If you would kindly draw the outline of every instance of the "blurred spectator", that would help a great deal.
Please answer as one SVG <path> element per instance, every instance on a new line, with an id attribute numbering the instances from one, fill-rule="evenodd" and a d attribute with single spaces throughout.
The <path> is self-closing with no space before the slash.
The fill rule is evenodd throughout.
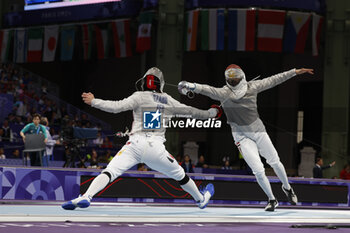
<path id="1" fill-rule="evenodd" d="M 193 170 L 193 166 L 190 158 L 189 155 L 185 155 L 184 157 L 184 161 L 181 164 L 182 168 L 184 169 L 185 173 L 191 173 L 195 172 Z"/>
<path id="2" fill-rule="evenodd" d="M 90 123 L 88 119 L 88 117 L 84 112 L 83 114 L 81 114 L 80 120 L 81 124 L 81 127 L 88 127 L 88 126 Z"/>
<path id="3" fill-rule="evenodd" d="M 205 162 L 205 159 L 203 155 L 200 155 L 200 156 L 196 165 L 196 167 L 204 168 L 208 168 L 208 166 Z"/>
<path id="4" fill-rule="evenodd" d="M 8 120 L 4 120 L 3 124 L 1 128 L 2 128 L 4 132 L 3 136 L 2 141 L 8 141 L 12 142 L 13 140 L 13 134 L 12 130 L 9 126 L 9 124 Z"/>
<path id="5" fill-rule="evenodd" d="M 6 157 L 4 153 L 4 149 L 2 148 L 0 148 L 0 159 L 6 159 Z"/>
<path id="6" fill-rule="evenodd" d="M 316 163 L 314 168 L 313 169 L 313 177 L 316 178 L 323 178 L 323 172 L 321 172 L 325 169 L 327 169 L 335 165 L 335 161 L 334 161 L 328 165 L 327 166 L 323 166 L 323 159 L 321 157 L 317 157 L 316 159 Z"/>
<path id="7" fill-rule="evenodd" d="M 102 145 L 100 146 L 103 148 L 113 148 L 113 144 L 112 143 L 109 139 L 110 138 L 106 137 L 105 138 Z"/>
<path id="8" fill-rule="evenodd" d="M 5 136 L 4 135 L 4 131 L 1 127 L 0 130 L 0 142 L 4 140 Z"/>
<path id="9" fill-rule="evenodd" d="M 339 176 L 341 178 L 339 179 L 350 180 L 350 164 L 346 164 L 342 170 L 341 171 Z"/>
<path id="10" fill-rule="evenodd" d="M 45 126 L 47 136 L 46 147 L 46 152 L 43 157 L 42 161 L 43 163 L 42 165 L 46 167 L 50 166 L 49 165 L 49 161 L 52 159 L 53 153 L 54 145 L 59 144 L 60 144 L 59 140 L 54 140 L 51 135 L 49 131 L 48 120 L 46 117 L 42 117 L 40 123 L 44 126 Z"/>
<path id="11" fill-rule="evenodd" d="M 101 135 L 101 132 L 98 132 L 97 134 L 97 138 L 93 140 L 93 144 L 97 146 L 101 147 L 103 143 L 103 139 Z"/>
<path id="12" fill-rule="evenodd" d="M 137 165 L 137 171 L 148 171 L 148 170 L 145 165 L 144 163 L 140 163 L 138 164 Z"/>
<path id="13" fill-rule="evenodd" d="M 113 158 L 113 157 L 110 150 L 107 150 L 105 154 L 104 155 L 100 157 L 99 162 L 104 163 L 109 163 Z"/>
<path id="14" fill-rule="evenodd" d="M 177 155 L 176 157 L 176 161 L 180 164 L 182 163 L 182 156 L 181 155 Z"/>
<path id="15" fill-rule="evenodd" d="M 232 170 L 232 167 L 230 165 L 230 161 L 228 160 L 226 160 L 222 168 L 220 169 L 227 170 Z"/>
<path id="16" fill-rule="evenodd" d="M 20 132 L 21 137 L 23 138 L 23 142 L 25 142 L 26 134 L 37 134 L 41 133 L 44 135 L 45 139 L 45 144 L 47 141 L 47 136 L 45 127 L 39 124 L 40 122 L 40 118 L 41 118 L 40 114 L 34 114 L 33 118 L 33 122 L 26 125 Z M 38 153 L 34 152 L 35 153 L 30 153 L 30 156 L 31 166 L 40 166 L 40 160 L 39 156 L 42 156 Z"/>
<path id="17" fill-rule="evenodd" d="M 19 149 L 15 149 L 12 153 L 12 157 L 16 159 L 19 159 L 21 157 Z"/>
<path id="18" fill-rule="evenodd" d="M 92 149 L 91 154 L 87 155 L 88 160 L 89 164 L 88 168 L 100 168 L 98 164 L 98 155 L 96 150 L 94 149 Z"/>
<path id="19" fill-rule="evenodd" d="M 50 134 L 52 138 L 52 139 L 57 140 L 59 139 L 59 135 L 56 133 L 55 129 L 51 127 L 49 130 Z"/>

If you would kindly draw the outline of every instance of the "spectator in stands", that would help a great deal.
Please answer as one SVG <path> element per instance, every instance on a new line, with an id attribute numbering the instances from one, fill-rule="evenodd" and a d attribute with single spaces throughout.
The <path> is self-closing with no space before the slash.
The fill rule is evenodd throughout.
<path id="1" fill-rule="evenodd" d="M 230 161 L 228 160 L 227 159 L 224 163 L 224 164 L 221 169 L 226 170 L 232 170 L 232 167 L 230 165 Z"/>
<path id="2" fill-rule="evenodd" d="M 182 160 L 182 156 L 180 154 L 176 156 L 176 160 L 181 166 Z"/>
<path id="3" fill-rule="evenodd" d="M 0 130 L 0 142 L 4 140 L 4 131 L 1 127 Z"/>
<path id="4" fill-rule="evenodd" d="M 314 168 L 313 169 L 313 178 L 323 178 L 323 170 L 326 169 L 327 169 L 334 166 L 335 165 L 335 161 L 334 161 L 328 165 L 327 166 L 323 166 L 323 159 L 321 157 L 317 157 L 316 159 L 316 163 Z"/>
<path id="5" fill-rule="evenodd" d="M 20 159 L 21 155 L 20 157 L 20 153 L 19 149 L 15 149 L 12 153 L 12 157 L 16 159 Z"/>
<path id="6" fill-rule="evenodd" d="M 137 164 L 137 171 L 148 171 L 148 170 L 144 163 L 141 163 Z"/>
<path id="7" fill-rule="evenodd" d="M 43 166 L 48 167 L 49 165 L 49 161 L 52 159 L 54 146 L 57 144 L 60 144 L 60 141 L 58 140 L 54 140 L 51 135 L 49 131 L 48 120 L 46 117 L 42 117 L 41 120 L 40 124 L 44 126 L 45 126 L 45 128 L 47 136 L 46 148 L 46 152 L 43 157 Z"/>
<path id="8" fill-rule="evenodd" d="M 195 172 L 193 170 L 193 166 L 190 158 L 189 155 L 185 155 L 184 157 L 184 161 L 181 164 L 182 168 L 184 169 L 185 173 L 191 173 Z"/>
<path id="9" fill-rule="evenodd" d="M 350 180 L 350 164 L 346 164 L 342 170 L 341 171 L 339 176 L 341 178 L 339 179 Z"/>
<path id="10" fill-rule="evenodd" d="M 6 157 L 4 153 L 4 149 L 2 148 L 0 148 L 0 159 L 6 159 Z"/>
<path id="11" fill-rule="evenodd" d="M 200 155 L 198 161 L 196 165 L 196 167 L 204 168 L 208 168 L 208 166 L 205 162 L 205 159 L 203 155 Z"/>
<path id="12" fill-rule="evenodd" d="M 80 118 L 81 126 L 82 127 L 86 128 L 87 126 L 88 128 L 89 122 L 87 114 L 83 113 L 82 113 Z"/>
<path id="13" fill-rule="evenodd" d="M 101 157 L 99 160 L 100 163 L 109 163 L 113 158 L 112 154 L 110 150 L 107 150 L 105 154 L 102 156 Z"/>
<path id="14" fill-rule="evenodd" d="M 93 140 L 93 144 L 99 147 L 101 147 L 103 143 L 104 140 L 103 139 L 101 135 L 101 132 L 98 132 L 97 134 L 97 138 Z"/>
<path id="15" fill-rule="evenodd" d="M 113 148 L 113 144 L 112 143 L 109 139 L 110 138 L 106 137 L 105 138 L 102 145 L 100 146 L 103 148 Z"/>
<path id="16" fill-rule="evenodd" d="M 98 155 L 96 150 L 94 149 L 92 149 L 91 154 L 92 155 L 87 155 L 88 160 L 89 164 L 88 168 L 100 168 L 98 164 Z"/>
<path id="17" fill-rule="evenodd" d="M 12 130 L 9 126 L 9 124 L 8 120 L 4 120 L 2 127 L 1 127 L 4 132 L 4 134 L 2 140 L 2 141 L 7 142 L 13 142 L 13 134 Z"/>
<path id="18" fill-rule="evenodd" d="M 21 137 L 23 138 L 23 142 L 25 142 L 26 134 L 43 134 L 45 138 L 45 144 L 47 141 L 47 137 L 46 130 L 44 126 L 39 124 L 40 122 L 40 118 L 41 118 L 40 114 L 34 114 L 33 118 L 33 122 L 26 125 L 20 132 Z M 33 152 L 35 153 L 30 153 L 30 156 L 31 166 L 38 166 L 42 165 L 40 163 L 39 153 L 37 153 Z"/>

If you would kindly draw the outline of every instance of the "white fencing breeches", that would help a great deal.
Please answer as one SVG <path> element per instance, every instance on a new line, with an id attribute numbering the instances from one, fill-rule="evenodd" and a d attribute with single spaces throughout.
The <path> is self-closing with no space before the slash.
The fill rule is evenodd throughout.
<path id="1" fill-rule="evenodd" d="M 280 161 L 278 154 L 266 132 L 249 132 L 244 134 L 244 137 L 241 133 L 238 141 L 236 141 L 237 134 L 233 134 L 237 145 L 243 157 L 253 172 L 256 177 L 257 181 L 266 194 L 270 199 L 274 199 L 270 184 L 265 174 L 265 170 L 262 162 L 259 155 L 265 158 L 267 162 L 274 170 L 286 189 L 290 189 L 287 176 L 283 165 Z"/>
<path id="2" fill-rule="evenodd" d="M 107 172 L 111 174 L 111 181 L 112 181 L 129 169 L 135 165 L 139 163 L 145 163 L 149 167 L 154 170 L 158 171 L 178 181 L 185 177 L 185 173 L 183 169 L 177 162 L 175 158 L 173 158 L 165 148 L 162 139 L 156 136 L 152 136 L 132 135 L 130 139 L 127 144 L 123 146 L 121 150 L 119 151 L 108 165 L 102 172 Z"/>

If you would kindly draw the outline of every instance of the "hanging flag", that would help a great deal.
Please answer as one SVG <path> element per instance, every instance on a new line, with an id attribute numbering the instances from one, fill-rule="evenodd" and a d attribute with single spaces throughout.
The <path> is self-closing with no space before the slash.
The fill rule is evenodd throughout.
<path id="1" fill-rule="evenodd" d="M 127 57 L 132 55 L 130 42 L 131 44 L 130 35 L 130 20 L 120 20 L 112 22 L 112 28 L 113 38 L 115 53 L 115 57 Z"/>
<path id="2" fill-rule="evenodd" d="M 20 28 L 18 29 L 16 29 L 14 35 L 14 48 L 13 61 L 16 63 L 22 63 L 26 62 L 27 42 L 27 33 L 26 29 Z"/>
<path id="3" fill-rule="evenodd" d="M 43 28 L 35 28 L 33 29 L 29 29 L 28 32 L 28 45 L 27 58 L 27 62 L 41 62 L 42 60 L 42 54 L 43 34 Z"/>
<path id="4" fill-rule="evenodd" d="M 7 62 L 8 60 L 11 42 L 13 31 L 11 30 L 1 30 L 0 33 L 0 57 L 1 61 L 0 62 Z"/>
<path id="5" fill-rule="evenodd" d="M 284 42 L 283 50 L 287 52 L 303 53 L 304 51 L 305 46 L 307 37 L 308 36 L 309 26 L 311 19 L 311 14 L 309 13 L 297 12 L 290 11 L 287 15 L 288 18 L 285 31 Z"/>
<path id="6" fill-rule="evenodd" d="M 145 52 L 143 51 L 150 50 L 151 48 L 151 32 L 153 16 L 153 12 L 147 11 L 149 12 L 142 12 L 140 15 L 140 23 L 138 28 L 138 32 L 136 44 L 136 51 L 140 53 Z"/>
<path id="7" fill-rule="evenodd" d="M 318 56 L 319 45 L 320 41 L 321 32 L 323 23 L 323 17 L 315 14 L 316 13 L 313 13 L 312 26 L 312 52 L 313 56 Z"/>
<path id="8" fill-rule="evenodd" d="M 60 55 L 61 61 L 68 61 L 72 60 L 73 56 L 74 49 L 75 43 L 75 27 L 73 26 L 68 26 L 61 28 L 61 46 Z"/>
<path id="9" fill-rule="evenodd" d="M 185 13 L 185 34 L 184 32 L 185 38 L 184 45 L 185 51 L 195 51 L 196 49 L 197 34 L 198 20 L 199 10 L 193 10 Z"/>
<path id="10" fill-rule="evenodd" d="M 223 50 L 224 48 L 224 24 L 225 20 L 224 15 L 224 9 L 211 9 L 207 10 L 201 10 L 200 12 L 201 26 L 201 49 L 204 50 Z"/>
<path id="11" fill-rule="evenodd" d="M 46 26 L 44 30 L 44 46 L 43 61 L 46 62 L 51 62 L 55 60 L 56 48 L 57 48 L 58 34 L 59 27 L 56 25 L 52 26 Z"/>
<path id="12" fill-rule="evenodd" d="M 228 49 L 238 51 L 253 51 L 255 47 L 255 27 L 256 21 L 255 23 L 256 10 L 246 9 L 230 9 L 228 12 L 228 29 L 229 27 L 228 36 Z"/>
<path id="13" fill-rule="evenodd" d="M 282 42 L 285 19 L 286 12 L 279 10 L 259 10 L 258 29 L 258 51 L 281 52 L 282 50 Z"/>
<path id="14" fill-rule="evenodd" d="M 83 24 L 81 27 L 82 33 L 82 37 L 83 55 L 83 59 L 86 60 L 91 58 L 92 46 L 92 25 L 90 24 Z"/>
<path id="15" fill-rule="evenodd" d="M 97 49 L 97 53 L 98 59 L 103 59 L 108 57 L 109 47 L 109 28 L 107 23 L 103 23 L 99 24 L 96 24 L 94 25 L 96 36 Z"/>

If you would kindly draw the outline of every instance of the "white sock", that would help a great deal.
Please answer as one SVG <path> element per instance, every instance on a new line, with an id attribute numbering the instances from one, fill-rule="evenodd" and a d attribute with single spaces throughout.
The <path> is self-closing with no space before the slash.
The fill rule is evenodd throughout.
<path id="1" fill-rule="evenodd" d="M 265 193 L 268 196 L 269 200 L 275 200 L 275 198 L 272 191 L 270 183 L 266 176 L 264 172 L 263 173 L 259 173 L 255 174 L 256 178 L 258 183 Z"/>
<path id="2" fill-rule="evenodd" d="M 90 185 L 88 189 L 83 196 L 89 195 L 88 196 L 92 197 L 91 198 L 95 195 L 105 187 L 106 187 L 109 182 L 110 182 L 110 178 L 106 174 L 102 173 L 96 177 Z"/>
<path id="3" fill-rule="evenodd" d="M 274 169 L 274 171 L 282 183 L 284 188 L 287 190 L 290 190 L 291 188 L 290 184 L 289 184 L 286 172 L 284 167 L 282 163 L 280 162 L 278 163 L 270 166 Z"/>
<path id="4" fill-rule="evenodd" d="M 202 194 L 199 191 L 196 185 L 192 179 L 190 178 L 188 182 L 186 184 L 182 185 L 181 186 L 182 189 L 187 192 L 194 198 L 196 202 L 200 201 L 200 202 L 204 200 L 204 198 Z"/>

